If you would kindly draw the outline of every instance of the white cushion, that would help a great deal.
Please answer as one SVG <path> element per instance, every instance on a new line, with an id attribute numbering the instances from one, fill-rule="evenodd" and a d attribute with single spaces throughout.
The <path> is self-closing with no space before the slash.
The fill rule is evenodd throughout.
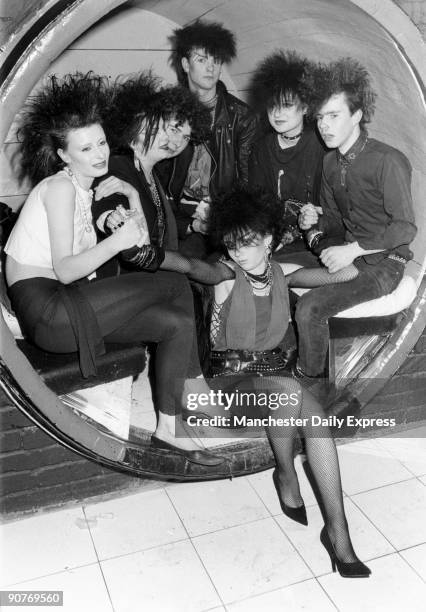
<path id="1" fill-rule="evenodd" d="M 417 294 L 417 289 L 415 281 L 412 277 L 405 274 L 394 291 L 377 299 L 367 301 L 347 309 L 334 316 L 344 318 L 355 318 L 385 316 L 395 314 L 410 306 Z"/>

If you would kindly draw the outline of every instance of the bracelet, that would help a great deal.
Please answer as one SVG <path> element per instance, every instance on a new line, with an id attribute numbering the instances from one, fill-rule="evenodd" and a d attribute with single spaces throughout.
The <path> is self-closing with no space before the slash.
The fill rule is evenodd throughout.
<path id="1" fill-rule="evenodd" d="M 194 233 L 196 232 L 193 226 L 195 219 L 192 219 L 188 227 L 190 231 L 190 233 Z"/>
<path id="2" fill-rule="evenodd" d="M 165 254 L 163 247 L 158 247 L 151 245 L 144 245 L 141 247 L 134 247 L 122 253 L 123 260 L 127 263 L 135 267 L 148 271 L 156 271 L 164 260 Z"/>
<path id="3" fill-rule="evenodd" d="M 324 234 L 321 230 L 317 229 L 312 229 L 314 230 L 309 230 L 307 234 L 307 239 L 308 245 L 311 249 L 315 248 L 318 244 L 320 240 L 324 235 Z"/>

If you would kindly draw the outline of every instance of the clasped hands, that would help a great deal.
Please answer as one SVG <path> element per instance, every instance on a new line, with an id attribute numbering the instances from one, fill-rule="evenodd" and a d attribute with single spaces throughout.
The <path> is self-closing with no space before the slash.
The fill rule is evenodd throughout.
<path id="1" fill-rule="evenodd" d="M 146 219 L 142 209 L 137 191 L 132 185 L 114 176 L 110 176 L 99 184 L 95 189 L 95 199 L 96 201 L 114 194 L 119 193 L 125 196 L 128 200 L 131 206 L 130 210 L 125 209 L 123 205 L 119 205 L 109 213 L 105 221 L 105 227 L 114 233 L 118 233 L 122 234 L 123 241 L 127 238 L 129 242 L 124 248 L 129 248 L 133 246 L 142 246 L 149 243 L 149 234 Z"/>
<path id="2" fill-rule="evenodd" d="M 127 230 L 135 236 L 136 240 L 129 246 L 136 246 L 140 247 L 150 243 L 149 236 L 145 216 L 136 209 L 127 210 L 120 204 L 116 209 L 109 214 L 106 221 L 106 226 L 113 232 Z"/>

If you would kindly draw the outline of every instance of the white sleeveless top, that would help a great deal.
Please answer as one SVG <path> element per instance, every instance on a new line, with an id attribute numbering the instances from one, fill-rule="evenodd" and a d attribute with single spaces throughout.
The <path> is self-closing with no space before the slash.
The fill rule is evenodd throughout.
<path id="1" fill-rule="evenodd" d="M 42 200 L 42 195 L 45 191 L 48 183 L 56 176 L 64 177 L 71 181 L 76 191 L 74 218 L 74 234 L 72 255 L 76 255 L 94 246 L 97 241 L 93 225 L 91 212 L 92 190 L 85 191 L 78 183 L 74 176 L 70 176 L 64 169 L 54 175 L 46 178 L 36 185 L 30 193 L 22 209 L 6 244 L 5 249 L 6 253 L 22 264 L 53 269 L 51 249 L 46 210 Z M 58 206 L 62 205 L 58 202 Z"/>

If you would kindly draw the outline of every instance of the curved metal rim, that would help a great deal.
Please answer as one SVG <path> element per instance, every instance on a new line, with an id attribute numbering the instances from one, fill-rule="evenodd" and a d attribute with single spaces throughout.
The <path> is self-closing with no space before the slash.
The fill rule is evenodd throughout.
<path id="1" fill-rule="evenodd" d="M 123 458 L 114 460 L 90 449 L 69 433 L 61 429 L 37 406 L 20 385 L 4 361 L 0 359 L 0 386 L 7 396 L 20 411 L 50 437 L 63 446 L 87 459 L 120 472 L 143 477 L 154 477 L 162 480 L 193 481 L 229 478 L 267 469 L 273 466 L 274 461 L 267 438 L 231 444 L 220 448 L 215 451 L 226 458 L 223 465 L 211 468 L 193 464 L 185 460 L 180 456 L 150 448 L 147 431 L 147 440 L 137 443 L 127 442 L 105 433 L 86 423 L 85 427 L 92 429 L 93 438 L 105 437 L 110 439 Z M 256 465 L 253 470 L 252 454 L 256 459 Z M 259 463 L 260 454 L 264 456 L 264 461 Z"/>
<path id="2" fill-rule="evenodd" d="M 39 32 L 36 39 L 20 57 L 4 84 L 2 97 L 6 99 L 13 95 L 14 86 L 20 81 L 19 87 L 27 93 L 37 81 L 41 71 L 67 47 L 71 36 L 73 40 L 104 15 L 114 8 L 124 4 L 126 0 L 109 0 L 100 2 L 81 0 L 66 2 L 66 8 Z M 19 382 L 28 370 L 24 370 L 14 374 L 12 368 L 0 380 L 8 395 L 18 408 L 49 435 L 61 444 L 87 458 L 119 471 L 146 476 L 155 476 L 159 478 L 182 480 L 229 477 L 232 473 L 203 475 L 182 474 L 177 476 L 173 469 L 168 473 L 137 467 L 138 460 L 134 461 L 134 466 L 126 465 L 121 462 L 111 460 L 103 455 L 92 451 L 59 428 L 47 418 L 29 397 Z M 419 292 L 414 308 L 410 309 L 410 322 L 404 321 L 390 338 L 400 338 L 398 345 L 399 358 L 392 361 L 395 346 L 390 343 L 385 346 L 368 369 L 373 376 L 384 375 L 383 384 L 367 384 L 363 378 L 356 381 L 351 389 L 351 397 L 362 398 L 362 405 L 368 402 L 386 381 L 396 370 L 411 349 L 422 332 L 426 321 L 424 295 L 424 290 Z M 52 40 L 51 33 L 58 21 L 64 19 L 66 14 L 67 23 L 72 23 L 74 27 L 67 29 L 67 36 L 60 37 L 60 42 Z M 49 52 L 44 59 L 39 56 L 31 62 L 30 53 L 34 43 L 48 47 Z M 377 17 L 373 5 L 366 0 L 354 0 L 352 2 L 374 18 Z M 125 450 L 123 443 L 119 451 L 141 458 L 147 452 L 131 444 Z M 394 4 L 392 10 L 399 11 L 402 22 L 410 19 Z M 397 32 L 389 31 L 389 24 L 385 26 L 378 23 L 388 31 L 393 38 L 398 40 Z M 273 463 L 271 456 L 259 470 L 269 468 Z M 11 117 L 7 115 L 3 127 L 8 129 Z M 33 64 L 39 69 L 34 71 Z M 32 376 L 37 375 L 32 369 Z M 22 97 L 21 90 L 18 99 Z M 16 109 L 16 96 L 14 106 Z M 51 391 L 46 388 L 46 393 Z"/>

